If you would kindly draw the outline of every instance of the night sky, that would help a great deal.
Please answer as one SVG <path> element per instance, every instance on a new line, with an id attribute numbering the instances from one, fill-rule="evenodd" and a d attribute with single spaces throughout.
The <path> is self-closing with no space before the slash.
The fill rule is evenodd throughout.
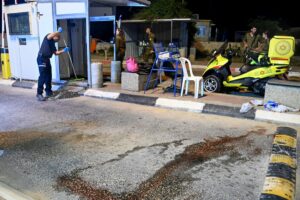
<path id="1" fill-rule="evenodd" d="M 240 29 L 245 29 L 251 19 L 259 17 L 264 17 L 267 19 L 280 21 L 284 26 L 296 26 L 300 27 L 300 8 L 296 5 L 296 1 L 286 0 L 281 1 L 255 0 L 249 0 L 231 1 L 227 0 L 211 1 L 205 1 L 185 0 L 189 9 L 193 11 L 193 13 L 198 13 L 201 19 L 211 19 L 218 25 L 222 27 L 226 27 Z M 199 2 L 199 5 L 195 6 L 195 2 Z"/>
<path id="2" fill-rule="evenodd" d="M 280 26 L 284 29 L 287 29 L 291 27 L 300 27 L 300 8 L 296 5 L 296 1 L 288 0 L 281 1 L 259 0 L 245 0 L 235 1 L 225 0 L 205 1 L 185 0 L 189 9 L 194 13 L 198 13 L 200 19 L 212 19 L 220 31 L 221 33 L 227 32 L 227 36 L 229 40 L 233 40 L 235 31 L 248 31 L 250 21 L 259 17 L 264 19 L 278 21 Z M 196 1 L 199 5 L 195 5 Z"/>
<path id="3" fill-rule="evenodd" d="M 229 31 L 232 35 L 234 31 L 241 31 L 249 29 L 248 25 L 251 19 L 254 19 L 258 17 L 264 17 L 267 19 L 279 21 L 281 26 L 284 28 L 295 27 L 300 27 L 300 7 L 296 6 L 296 1 L 288 0 L 279 1 L 263 0 L 242 0 L 238 1 L 234 0 L 209 0 L 205 1 L 201 0 L 183 0 L 187 3 L 187 7 L 194 13 L 199 14 L 199 19 L 212 19 L 218 28 Z M 140 9 L 134 8 L 119 8 L 118 11 L 123 14 L 123 19 L 132 16 L 132 14 Z M 8 0 L 6 1 L 14 2 L 14 0 Z"/>

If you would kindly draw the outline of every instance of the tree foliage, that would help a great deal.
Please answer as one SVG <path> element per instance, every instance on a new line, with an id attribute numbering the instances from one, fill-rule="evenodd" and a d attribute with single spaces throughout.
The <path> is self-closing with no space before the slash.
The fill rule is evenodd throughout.
<path id="1" fill-rule="evenodd" d="M 150 7 L 147 8 L 138 13 L 133 17 L 136 19 L 144 19 L 149 20 L 160 19 L 181 18 L 191 17 L 192 13 L 192 12 L 185 7 L 186 6 L 183 0 L 152 0 L 151 3 Z"/>
<path id="2" fill-rule="evenodd" d="M 249 24 L 250 27 L 255 26 L 258 30 L 259 33 L 261 33 L 265 31 L 268 31 L 271 37 L 277 34 L 281 34 L 282 32 L 283 31 L 279 21 L 266 19 L 263 17 L 257 17 L 259 18 L 253 19 L 251 20 Z"/>

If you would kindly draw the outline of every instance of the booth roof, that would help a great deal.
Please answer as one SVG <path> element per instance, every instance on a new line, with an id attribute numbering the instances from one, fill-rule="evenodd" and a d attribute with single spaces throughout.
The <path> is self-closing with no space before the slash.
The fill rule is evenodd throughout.
<path id="1" fill-rule="evenodd" d="M 89 0 L 89 3 L 93 5 L 91 6 L 132 6 L 141 7 L 148 6 L 152 3 L 148 0 Z M 50 0 L 27 0 L 29 3 L 29 1 L 46 2 L 53 2 Z M 60 0 L 59 2 L 61 2 Z"/>
<path id="2" fill-rule="evenodd" d="M 208 22 L 212 23 L 212 20 L 199 19 L 187 18 L 174 18 L 170 19 L 156 19 L 152 21 L 155 22 L 177 22 L 175 21 L 182 22 Z M 122 23 L 142 23 L 149 22 L 149 20 L 140 20 L 132 19 L 130 20 L 123 20 Z"/>
<path id="3" fill-rule="evenodd" d="M 135 6 L 139 7 L 148 6 L 151 4 L 149 0 L 88 0 L 93 4 L 100 4 L 105 5 L 122 6 Z"/>

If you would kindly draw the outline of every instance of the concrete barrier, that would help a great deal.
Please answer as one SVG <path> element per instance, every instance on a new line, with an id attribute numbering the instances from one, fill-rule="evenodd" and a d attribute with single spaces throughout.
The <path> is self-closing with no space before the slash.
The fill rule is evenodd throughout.
<path id="1" fill-rule="evenodd" d="M 121 79 L 121 87 L 123 90 L 127 90 L 136 92 L 144 90 L 145 84 L 146 86 L 147 79 L 149 75 L 145 74 L 132 73 L 128 72 L 122 72 Z M 149 88 L 153 88 L 155 82 L 154 81 L 156 77 L 156 74 L 152 74 L 152 75 L 148 89 Z"/>
<path id="2" fill-rule="evenodd" d="M 266 86 L 264 101 L 266 102 L 270 100 L 275 101 L 286 106 L 288 106 L 294 108 L 300 109 L 300 82 L 286 81 L 274 79 L 269 81 L 268 82 Z"/>

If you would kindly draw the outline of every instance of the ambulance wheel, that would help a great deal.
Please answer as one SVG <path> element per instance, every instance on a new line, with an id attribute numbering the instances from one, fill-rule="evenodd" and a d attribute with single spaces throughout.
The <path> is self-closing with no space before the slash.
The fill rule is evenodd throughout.
<path id="1" fill-rule="evenodd" d="M 204 90 L 207 92 L 211 92 L 209 93 L 216 92 L 220 92 L 221 90 L 221 82 L 220 78 L 215 75 L 210 75 L 204 78 Z"/>

